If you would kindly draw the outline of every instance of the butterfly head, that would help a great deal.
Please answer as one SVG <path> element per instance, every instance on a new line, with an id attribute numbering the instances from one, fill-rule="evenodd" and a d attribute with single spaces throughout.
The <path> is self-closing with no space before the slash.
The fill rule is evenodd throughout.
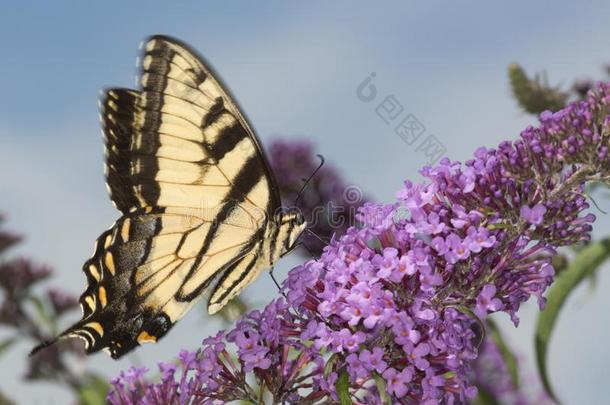
<path id="1" fill-rule="evenodd" d="M 290 209 L 279 214 L 278 223 L 280 236 L 281 234 L 284 239 L 284 250 L 289 251 L 295 246 L 298 239 L 301 234 L 307 227 L 307 223 L 303 215 L 299 209 L 293 208 L 295 209 Z"/>

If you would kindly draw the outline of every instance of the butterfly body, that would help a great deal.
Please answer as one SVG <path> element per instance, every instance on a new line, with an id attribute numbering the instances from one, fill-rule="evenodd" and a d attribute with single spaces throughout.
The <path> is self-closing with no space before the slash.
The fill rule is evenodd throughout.
<path id="1" fill-rule="evenodd" d="M 279 258 L 294 248 L 306 225 L 301 213 L 282 209 L 278 190 L 272 173 L 257 139 L 232 96 L 201 57 L 184 44 L 172 38 L 157 35 L 145 42 L 141 62 L 141 90 L 108 89 L 101 102 L 101 114 L 106 144 L 106 178 L 111 199 L 123 215 L 97 240 L 93 255 L 83 266 L 89 286 L 79 299 L 84 317 L 58 337 L 77 337 L 83 339 L 88 353 L 106 349 L 114 359 L 120 357 L 140 344 L 159 340 L 204 295 L 209 295 L 208 312 L 214 314 L 266 269 L 272 268 Z"/>

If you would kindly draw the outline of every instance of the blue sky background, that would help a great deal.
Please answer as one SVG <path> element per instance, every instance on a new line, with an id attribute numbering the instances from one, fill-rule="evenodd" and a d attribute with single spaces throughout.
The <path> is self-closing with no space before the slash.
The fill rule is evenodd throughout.
<path id="1" fill-rule="evenodd" d="M 276 135 L 310 138 L 331 163 L 340 168 L 348 179 L 379 200 L 390 201 L 405 179 L 418 179 L 417 171 L 427 158 L 405 143 L 374 113 L 374 105 L 361 102 L 356 96 L 356 87 L 371 71 L 376 73 L 375 83 L 381 95 L 393 95 L 445 145 L 449 157 L 466 160 L 478 145 L 496 146 L 502 139 L 513 139 L 535 119 L 519 111 L 510 95 L 506 74 L 508 64 L 517 61 L 533 72 L 547 70 L 551 82 L 569 85 L 574 77 L 603 77 L 601 66 L 610 60 L 610 2 L 578 2 L 435 2 L 393 1 L 378 2 L 216 2 L 184 1 L 171 5 L 162 1 L 48 2 L 3 3 L 0 13 L 0 174 L 0 210 L 8 216 L 6 228 L 23 233 L 27 239 L 18 251 L 58 269 L 53 283 L 79 295 L 86 281 L 80 266 L 90 256 L 95 238 L 118 217 L 106 194 L 102 170 L 102 146 L 97 106 L 100 88 L 111 86 L 133 86 L 138 45 L 145 36 L 158 33 L 173 35 L 191 44 L 209 59 L 235 93 L 264 143 Z M 566 404 L 603 404 L 610 396 L 608 373 L 610 330 L 610 276 L 603 271 L 593 292 L 584 285 L 567 303 L 550 350 L 551 377 Z M 137 361 L 154 369 L 157 361 L 170 359 L 182 347 L 193 348 L 222 324 L 205 316 L 200 308 L 194 310 L 157 345 L 144 346 L 133 356 L 116 363 L 102 354 L 88 361 L 95 369 L 111 374 Z M 24 343 L 0 360 L 0 389 L 24 404 L 62 404 L 69 398 L 64 391 L 48 384 L 21 384 L 28 344 Z M 531 360 L 536 307 L 532 302 L 521 310 L 522 324 L 515 330 L 503 315 L 499 317 L 512 346 L 521 354 L 532 375 L 536 371 Z M 245 292 L 251 304 L 264 304 L 273 288 L 269 277 L 262 277 Z M 275 273 L 284 275 L 299 259 L 294 256 L 280 263 Z M 595 235 L 604 235 L 610 221 L 602 214 Z M 610 208 L 608 200 L 600 200 L 602 207 Z"/>

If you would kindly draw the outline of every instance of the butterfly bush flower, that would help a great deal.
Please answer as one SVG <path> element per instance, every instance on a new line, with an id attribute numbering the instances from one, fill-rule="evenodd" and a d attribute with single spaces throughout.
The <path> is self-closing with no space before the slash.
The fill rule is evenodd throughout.
<path id="1" fill-rule="evenodd" d="M 284 285 L 285 298 L 276 299 L 261 312 L 255 311 L 245 316 L 232 331 L 207 340 L 190 358 L 187 367 L 181 359 L 182 376 L 165 375 L 160 383 L 146 383 L 126 374 L 115 380 L 115 389 L 108 396 L 110 403 L 163 403 L 155 399 L 167 394 L 189 399 L 186 403 L 212 403 L 239 399 L 259 402 L 264 399 L 276 403 L 330 403 L 348 395 L 354 403 L 466 403 L 478 392 L 469 380 L 473 361 L 478 357 L 482 322 L 489 313 L 503 311 L 518 325 L 517 312 L 522 303 L 534 295 L 544 307 L 543 293 L 555 277 L 551 260 L 557 248 L 589 240 L 594 215 L 583 213 L 589 206 L 583 193 L 586 181 L 609 181 L 610 169 L 608 156 L 610 87 L 602 83 L 584 99 L 557 112 L 540 114 L 541 126 L 524 129 L 518 141 L 501 143 L 496 149 L 479 148 L 472 159 L 462 164 L 445 158 L 437 166 L 421 169 L 426 180 L 418 185 L 407 181 L 393 204 L 366 203 L 358 210 L 359 227 L 351 227 L 325 247 L 321 257 L 291 270 Z M 134 391 L 141 400 L 127 400 Z"/>
<path id="2" fill-rule="evenodd" d="M 59 316 L 70 310 L 78 308 L 78 300 L 73 296 L 65 293 L 55 288 L 52 288 L 47 291 L 47 296 L 56 316 Z"/>
<path id="3" fill-rule="evenodd" d="M 300 339 L 300 330 L 306 330 L 307 326 L 300 317 L 293 315 L 283 299 L 277 299 L 270 304 L 262 311 L 253 311 L 243 317 L 230 332 L 219 332 L 216 336 L 204 340 L 201 348 L 197 352 L 181 351 L 177 364 L 159 363 L 161 378 L 159 383 L 147 383 L 143 377 L 147 370 L 134 368 L 122 373 L 111 382 L 113 389 L 107 398 L 111 404 L 218 404 L 238 400 L 247 400 L 259 403 L 259 396 L 272 398 L 275 403 L 292 403 L 297 399 L 302 399 L 299 389 L 310 390 L 309 399 L 316 399 L 321 393 L 311 392 L 313 376 L 323 375 L 324 360 L 319 351 L 306 347 L 306 342 Z M 259 389 L 255 390 L 251 386 L 254 381 Z M 236 355 L 231 354 L 229 346 Z"/>

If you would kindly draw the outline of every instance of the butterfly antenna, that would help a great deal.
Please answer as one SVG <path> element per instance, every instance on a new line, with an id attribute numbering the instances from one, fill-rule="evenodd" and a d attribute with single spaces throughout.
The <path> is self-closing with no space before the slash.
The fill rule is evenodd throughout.
<path id="1" fill-rule="evenodd" d="M 300 246 L 303 247 L 311 257 L 315 257 L 315 256 L 311 250 L 307 245 L 306 243 L 302 242 Z"/>
<path id="2" fill-rule="evenodd" d="M 327 240 L 326 240 L 313 231 L 309 228 L 306 228 L 305 231 L 325 245 L 326 245 L 330 242 Z"/>
<path id="3" fill-rule="evenodd" d="M 296 207 L 304 192 L 312 179 L 323 166 L 325 164 L 325 160 L 323 156 L 319 154 L 315 155 L 320 159 L 320 163 L 319 165 L 309 177 L 305 181 L 303 185 L 299 191 L 296 198 L 295 197 L 294 206 Z"/>

